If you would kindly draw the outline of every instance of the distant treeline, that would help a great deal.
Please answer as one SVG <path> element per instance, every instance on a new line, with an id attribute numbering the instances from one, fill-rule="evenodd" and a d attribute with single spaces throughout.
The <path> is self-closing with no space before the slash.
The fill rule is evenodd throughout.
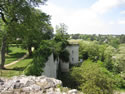
<path id="1" fill-rule="evenodd" d="M 124 34 L 120 35 L 104 35 L 98 34 L 100 35 L 92 34 L 93 35 L 85 34 L 70 34 L 70 38 L 73 39 L 81 39 L 89 41 L 97 41 L 101 44 L 106 43 L 113 46 L 113 47 L 117 48 L 118 45 L 124 43 L 125 43 L 125 35 Z"/>

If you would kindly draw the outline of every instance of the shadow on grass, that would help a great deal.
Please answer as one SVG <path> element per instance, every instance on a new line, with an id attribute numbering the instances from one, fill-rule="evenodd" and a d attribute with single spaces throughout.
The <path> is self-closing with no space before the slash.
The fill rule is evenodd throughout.
<path id="1" fill-rule="evenodd" d="M 2 70 L 12 70 L 19 71 L 23 71 L 28 65 L 24 67 L 16 66 L 13 68 L 6 68 Z M 29 56 L 25 58 L 25 60 L 28 59 L 34 58 L 31 56 Z"/>
<path id="2" fill-rule="evenodd" d="M 24 67 L 19 67 L 9 68 L 1 69 L 4 70 L 13 70 L 18 71 L 22 71 L 28 66 Z"/>
<path id="3" fill-rule="evenodd" d="M 12 52 L 12 50 L 8 49 L 8 54 Z"/>
<path id="4" fill-rule="evenodd" d="M 20 58 L 26 54 L 25 52 L 20 52 L 22 53 L 19 53 L 9 54 L 11 56 L 6 58 Z"/>

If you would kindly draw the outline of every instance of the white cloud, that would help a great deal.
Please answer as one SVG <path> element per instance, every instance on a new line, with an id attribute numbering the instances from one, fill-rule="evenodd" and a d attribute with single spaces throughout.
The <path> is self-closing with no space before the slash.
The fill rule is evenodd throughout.
<path id="1" fill-rule="evenodd" d="M 125 3 L 125 0 L 98 0 L 97 2 L 93 4 L 90 8 L 86 9 L 76 10 L 72 11 L 68 9 L 63 8 L 49 2 L 48 1 L 48 6 L 42 6 L 41 9 L 47 13 L 51 15 L 52 15 L 52 23 L 53 27 L 54 27 L 60 23 L 66 23 L 64 24 L 68 25 L 68 33 L 81 33 L 94 34 L 92 33 L 100 34 L 100 33 L 104 34 L 109 33 L 107 34 L 112 33 L 111 30 L 112 30 L 110 26 L 110 25 L 114 25 L 114 21 L 110 22 L 107 22 L 107 23 L 102 19 L 100 14 L 102 14 L 106 13 L 110 10 L 115 7 L 117 7 L 121 4 Z M 119 23 L 123 23 L 125 22 L 120 22 L 119 20 Z"/>
<path id="2" fill-rule="evenodd" d="M 125 24 L 125 20 L 120 20 L 119 19 L 118 24 Z"/>
<path id="3" fill-rule="evenodd" d="M 110 21 L 109 23 L 110 25 L 114 25 L 116 23 L 114 21 Z"/>
<path id="4" fill-rule="evenodd" d="M 92 5 L 91 9 L 97 13 L 98 13 L 102 14 L 107 12 L 111 9 L 118 6 L 123 3 L 125 3 L 125 0 L 99 0 L 94 4 Z"/>
<path id="5" fill-rule="evenodd" d="M 125 11 L 121 11 L 120 14 L 125 14 Z"/>

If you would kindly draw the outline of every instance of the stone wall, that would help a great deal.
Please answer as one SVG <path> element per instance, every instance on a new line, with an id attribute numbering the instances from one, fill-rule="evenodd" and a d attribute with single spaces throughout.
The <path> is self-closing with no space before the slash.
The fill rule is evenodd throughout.
<path id="1" fill-rule="evenodd" d="M 53 53 L 48 57 L 48 60 L 45 64 L 45 66 L 43 70 L 44 70 L 43 74 L 41 75 L 44 75 L 48 77 L 58 78 L 57 77 L 58 63 L 59 63 L 57 58 L 57 60 L 54 60 Z"/>
<path id="2" fill-rule="evenodd" d="M 61 72 L 69 72 L 69 62 L 64 62 L 60 61 L 60 64 Z"/>
<path id="3" fill-rule="evenodd" d="M 79 61 L 79 45 L 77 44 L 69 44 L 71 45 L 66 47 L 68 48 L 66 48 L 69 52 L 70 54 L 69 59 L 69 63 L 72 64 L 77 64 Z"/>
<path id="4" fill-rule="evenodd" d="M 69 52 L 70 56 L 69 54 L 69 62 L 64 62 L 60 60 L 59 59 L 59 58 L 55 60 L 54 61 L 53 52 L 48 58 L 48 60 L 45 64 L 45 66 L 43 70 L 45 71 L 41 74 L 46 76 L 49 77 L 57 78 L 57 74 L 59 63 L 60 61 L 60 67 L 62 72 L 68 72 L 69 70 L 69 64 L 77 64 L 79 60 L 79 45 L 77 44 L 69 44 L 71 45 L 66 47 L 68 48 L 66 48 Z"/>

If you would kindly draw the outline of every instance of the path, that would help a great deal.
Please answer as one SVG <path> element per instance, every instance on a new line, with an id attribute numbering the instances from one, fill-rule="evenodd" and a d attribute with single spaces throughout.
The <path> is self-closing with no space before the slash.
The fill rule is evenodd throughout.
<path id="1" fill-rule="evenodd" d="M 125 94 L 125 92 L 117 92 L 114 94 Z"/>
<path id="2" fill-rule="evenodd" d="M 20 58 L 17 60 L 5 65 L 5 67 L 7 67 L 17 63 L 18 62 L 24 59 L 28 56 L 28 53 L 27 53 L 21 58 Z"/>

